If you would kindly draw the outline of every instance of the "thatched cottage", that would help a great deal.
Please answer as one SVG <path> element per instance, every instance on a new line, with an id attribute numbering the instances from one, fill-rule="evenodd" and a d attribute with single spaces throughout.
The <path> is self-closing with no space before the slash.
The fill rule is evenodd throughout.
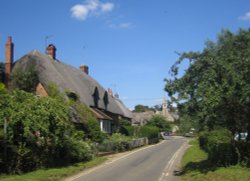
<path id="1" fill-rule="evenodd" d="M 18 70 L 26 71 L 32 66 L 36 72 L 38 77 L 39 82 L 36 87 L 36 94 L 43 96 L 48 96 L 48 86 L 50 82 L 55 83 L 62 92 L 66 91 L 78 96 L 79 101 L 83 103 L 89 107 L 93 112 L 96 117 L 99 121 L 101 130 L 110 133 L 112 132 L 112 126 L 117 126 L 118 121 L 121 119 L 131 120 L 132 114 L 126 107 L 119 98 L 113 96 L 111 89 L 106 90 L 95 80 L 89 75 L 89 70 L 87 66 L 82 66 L 78 69 L 66 64 L 61 61 L 57 60 L 56 55 L 56 47 L 51 44 L 47 47 L 47 54 L 41 53 L 35 49 L 29 53 L 25 55 L 14 63 L 13 58 L 14 45 L 11 38 L 10 36 L 6 44 L 5 61 L 5 82 L 8 87 L 10 78 L 10 74 Z"/>

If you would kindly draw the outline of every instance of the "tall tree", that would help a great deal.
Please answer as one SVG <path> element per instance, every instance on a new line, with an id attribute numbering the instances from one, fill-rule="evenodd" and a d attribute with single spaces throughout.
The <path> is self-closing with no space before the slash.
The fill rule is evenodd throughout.
<path id="1" fill-rule="evenodd" d="M 217 42 L 207 41 L 205 47 L 202 52 L 186 52 L 181 54 L 177 62 L 172 66 L 171 71 L 173 77 L 170 79 L 166 79 L 166 84 L 165 89 L 171 97 L 172 101 L 178 104 L 181 116 L 185 116 L 186 119 L 198 124 L 200 129 L 208 128 L 209 130 L 222 126 L 228 128 L 232 133 L 250 130 L 249 120 L 250 116 L 250 30 L 246 30 L 240 29 L 237 33 L 233 33 L 227 30 L 224 30 L 219 34 Z M 179 71 L 182 62 L 188 60 L 190 64 L 183 76 L 180 76 Z"/>

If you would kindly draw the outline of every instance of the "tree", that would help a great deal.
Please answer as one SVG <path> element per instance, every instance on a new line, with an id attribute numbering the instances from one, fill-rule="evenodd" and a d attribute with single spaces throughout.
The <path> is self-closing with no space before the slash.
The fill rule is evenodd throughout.
<path id="1" fill-rule="evenodd" d="M 233 133 L 249 130 L 250 104 L 250 37 L 250 30 L 244 30 L 240 29 L 238 33 L 234 34 L 224 29 L 219 36 L 217 42 L 207 41 L 205 49 L 201 52 L 187 52 L 181 54 L 179 60 L 172 66 L 171 70 L 173 77 L 172 79 L 166 79 L 166 84 L 165 88 L 172 100 L 178 104 L 181 115 L 185 115 L 195 122 L 198 122 L 200 129 L 213 129 L 219 126 L 228 128 Z M 179 76 L 178 71 L 182 62 L 188 60 L 190 65 L 182 77 Z"/>
<path id="2" fill-rule="evenodd" d="M 233 33 L 227 30 L 224 30 L 219 34 L 217 42 L 208 41 L 202 52 L 186 52 L 181 54 L 177 62 L 172 66 L 171 71 L 173 77 L 170 79 L 166 79 L 166 84 L 165 89 L 171 97 L 172 101 L 178 104 L 178 108 L 182 121 L 190 121 L 192 125 L 196 125 L 199 130 L 206 130 L 211 131 L 216 130 L 222 127 L 230 130 L 231 135 L 242 132 L 248 132 L 247 142 L 242 144 L 243 145 L 234 143 L 235 148 L 240 155 L 238 157 L 246 162 L 250 166 L 250 134 L 250 124 L 249 120 L 250 114 L 250 35 L 250 29 L 246 30 L 240 29 L 237 33 Z M 181 66 L 181 62 L 189 60 L 189 66 L 185 72 L 184 75 L 180 76 L 178 71 Z"/>
<path id="3" fill-rule="evenodd" d="M 143 112 L 150 111 L 154 111 L 154 109 L 150 108 L 147 106 L 142 105 L 138 104 L 140 105 L 136 105 L 134 111 L 132 112 Z"/>
<path id="4" fill-rule="evenodd" d="M 90 145 L 83 141 L 84 133 L 76 130 L 72 122 L 70 121 L 69 106 L 60 100 L 49 97 L 38 97 L 33 95 L 33 94 L 18 90 L 10 93 L 0 93 L 0 132 L 2 132 L 3 127 L 7 127 L 7 129 L 3 136 L 0 136 L 0 172 L 19 172 L 32 170 L 41 167 L 57 166 L 79 161 L 83 161 L 90 158 L 92 154 Z"/>
<path id="5" fill-rule="evenodd" d="M 170 123 L 168 122 L 167 121 L 165 117 L 161 115 L 154 115 L 146 125 L 155 126 L 159 128 L 161 132 L 162 131 L 170 131 L 171 129 Z"/>
<path id="6" fill-rule="evenodd" d="M 34 67 L 35 66 L 30 66 L 27 70 L 23 71 L 25 70 L 18 69 L 12 72 L 11 77 L 11 87 L 14 89 L 18 89 L 23 90 L 29 92 L 34 92 L 39 81 L 38 78 L 38 76 Z"/>

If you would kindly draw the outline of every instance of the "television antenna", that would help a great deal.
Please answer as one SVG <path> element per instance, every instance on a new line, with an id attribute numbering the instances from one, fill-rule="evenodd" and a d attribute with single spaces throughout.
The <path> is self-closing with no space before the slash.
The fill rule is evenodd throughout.
<path id="1" fill-rule="evenodd" d="M 45 38 L 45 52 L 46 54 L 47 42 L 49 38 L 53 37 L 53 35 L 46 35 Z"/>

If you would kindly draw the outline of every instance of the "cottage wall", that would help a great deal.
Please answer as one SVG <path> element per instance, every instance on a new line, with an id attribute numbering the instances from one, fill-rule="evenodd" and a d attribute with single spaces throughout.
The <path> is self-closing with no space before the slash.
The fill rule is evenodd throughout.
<path id="1" fill-rule="evenodd" d="M 43 96 L 43 97 L 48 96 L 48 93 L 47 92 L 41 83 L 39 83 L 36 88 L 36 95 Z"/>

